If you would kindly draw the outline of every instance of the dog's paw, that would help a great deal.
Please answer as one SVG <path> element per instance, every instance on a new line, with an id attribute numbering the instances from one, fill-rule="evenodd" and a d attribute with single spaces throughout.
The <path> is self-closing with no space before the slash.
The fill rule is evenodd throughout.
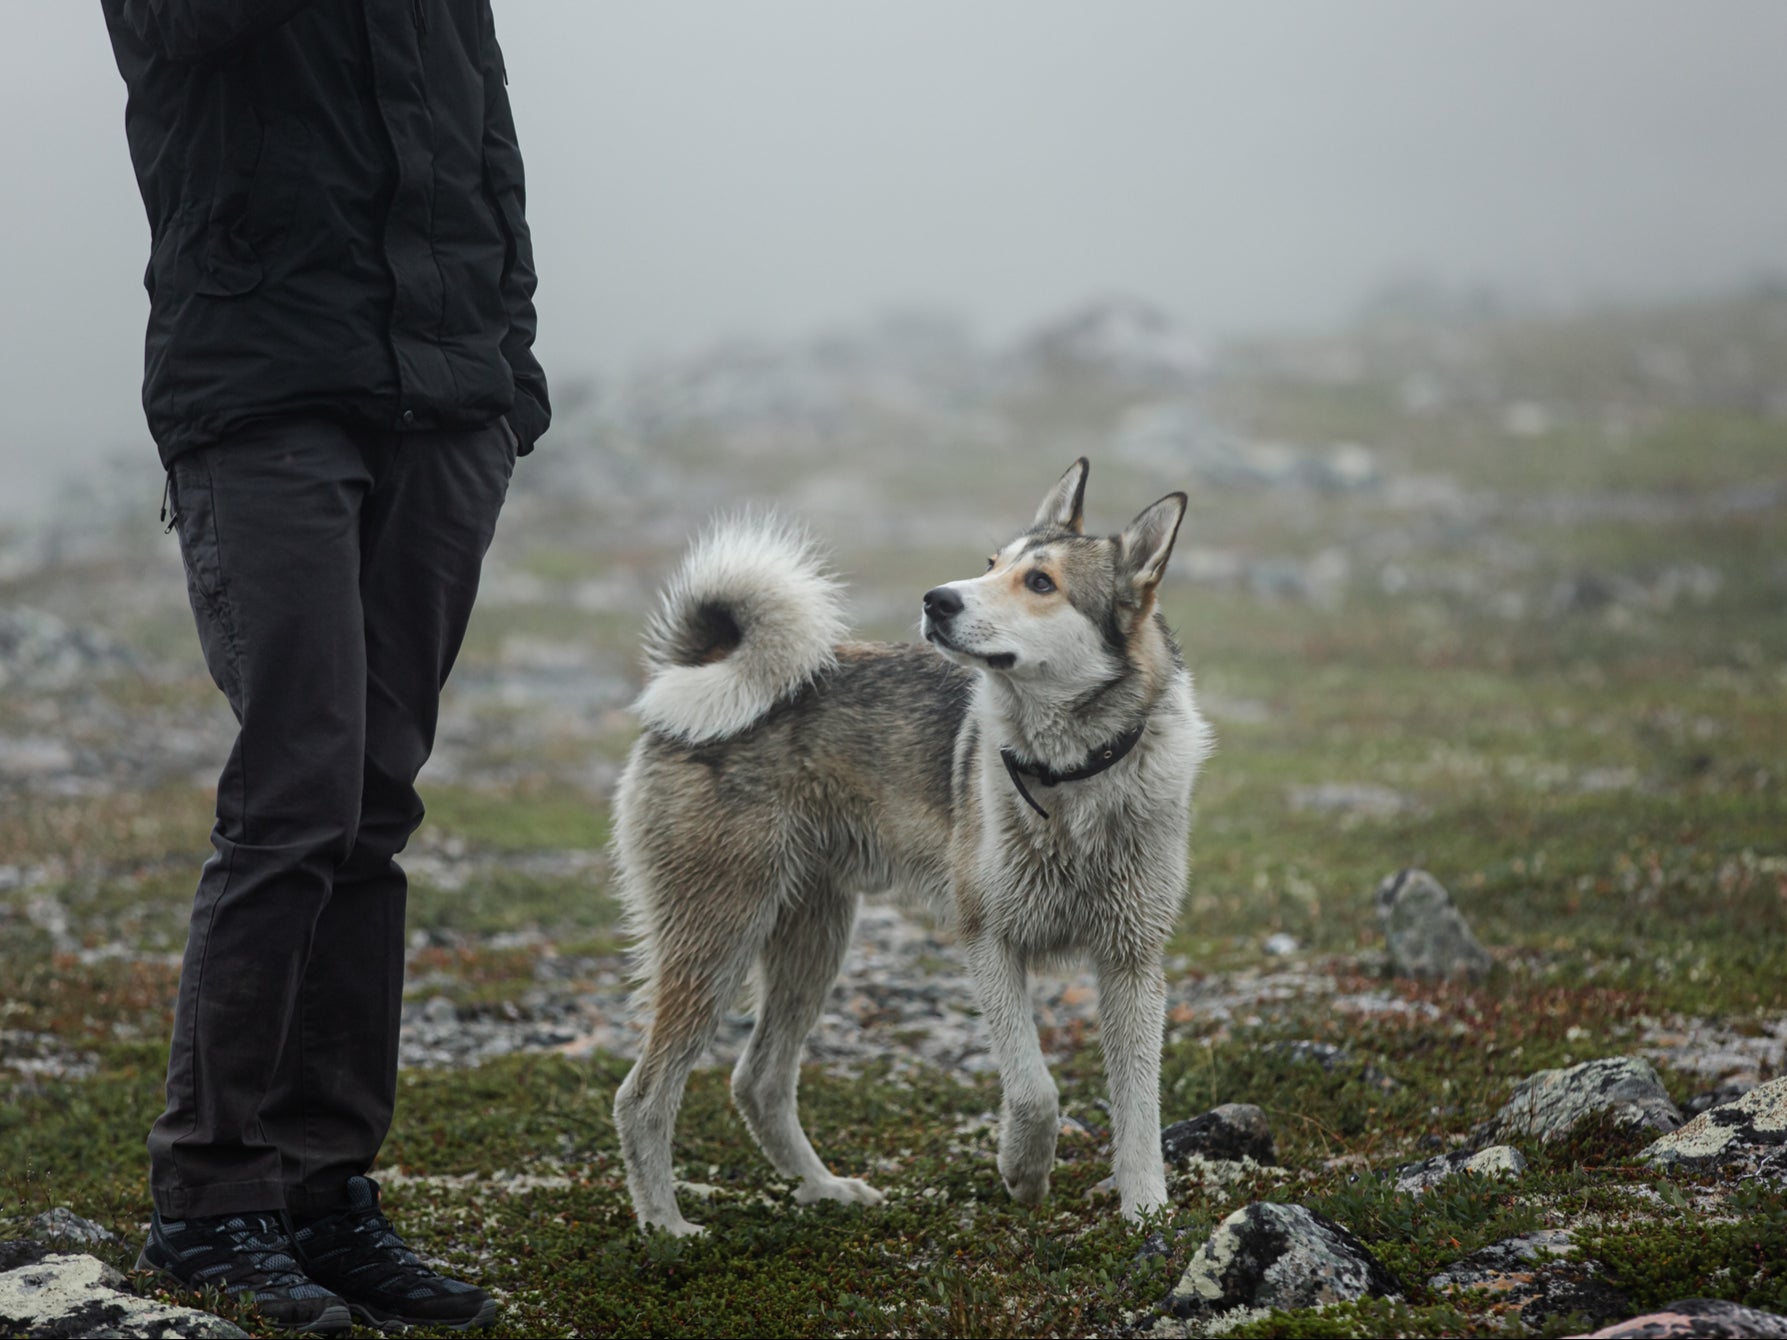
<path id="1" fill-rule="evenodd" d="M 640 1230 L 644 1233 L 662 1232 L 678 1238 L 700 1237 L 706 1234 L 708 1230 L 703 1226 L 688 1221 L 679 1216 L 675 1218 L 640 1222 Z"/>
<path id="2" fill-rule="evenodd" d="M 1050 1186 L 1050 1179 L 1048 1173 L 1024 1175 L 1014 1178 L 1006 1175 L 1003 1179 L 1008 1192 L 1014 1200 L 1026 1205 L 1038 1205 L 1047 1198 Z"/>
<path id="3" fill-rule="evenodd" d="M 885 1194 L 859 1179 L 831 1177 L 824 1179 L 808 1179 L 795 1189 L 796 1203 L 810 1204 L 825 1200 L 854 1204 L 877 1205 L 885 1201 Z"/>
<path id="4" fill-rule="evenodd" d="M 1155 1215 L 1167 1206 L 1168 1202 L 1163 1181 L 1161 1184 L 1132 1189 L 1123 1189 L 1121 1197 L 1121 1212 L 1124 1219 L 1132 1223 L 1139 1223 Z"/>

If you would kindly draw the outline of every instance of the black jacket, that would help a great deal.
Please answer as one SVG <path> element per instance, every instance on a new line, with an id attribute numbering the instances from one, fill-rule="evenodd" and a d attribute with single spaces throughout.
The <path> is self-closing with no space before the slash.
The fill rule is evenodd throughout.
<path id="1" fill-rule="evenodd" d="M 544 376 L 533 354 L 535 273 L 524 207 L 523 172 L 489 0 L 101 0 L 117 62 L 129 90 L 126 131 L 152 234 L 144 404 L 164 462 L 266 415 L 317 414 L 395 429 L 462 428 L 506 417 L 526 451 L 547 428 L 550 410 Z"/>

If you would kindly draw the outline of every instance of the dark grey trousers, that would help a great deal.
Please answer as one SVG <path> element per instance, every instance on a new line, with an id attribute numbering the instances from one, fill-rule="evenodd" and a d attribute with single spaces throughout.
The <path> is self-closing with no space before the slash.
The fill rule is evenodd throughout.
<path id="1" fill-rule="evenodd" d="M 206 663 L 241 725 L 219 782 L 212 848 L 194 902 L 176 1005 L 165 1111 L 150 1131 L 151 1191 L 164 1218 L 284 1208 L 301 1215 L 339 1207 L 347 1179 L 368 1170 L 388 1129 L 394 1105 L 404 952 L 405 876 L 395 860 L 424 815 L 413 784 L 432 747 L 440 692 L 458 651 L 516 456 L 506 425 L 456 432 L 401 433 L 359 430 L 316 418 L 265 423 L 235 439 L 175 459 L 170 486 L 190 595 Z"/>

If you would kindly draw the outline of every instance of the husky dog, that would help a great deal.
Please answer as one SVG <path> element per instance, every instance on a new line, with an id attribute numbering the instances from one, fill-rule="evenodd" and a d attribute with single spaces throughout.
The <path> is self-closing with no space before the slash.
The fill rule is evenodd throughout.
<path id="1" fill-rule="evenodd" d="M 702 1231 L 679 1212 L 672 1175 L 672 1132 L 687 1077 L 748 974 L 755 970 L 755 1028 L 731 1076 L 734 1103 L 773 1166 L 798 1184 L 795 1200 L 879 1203 L 884 1196 L 861 1179 L 835 1176 L 814 1152 L 796 1113 L 800 1052 L 844 957 L 860 894 L 894 888 L 952 912 L 992 1038 L 1004 1093 L 997 1166 L 1012 1197 L 1034 1205 L 1047 1194 L 1058 1132 L 1057 1093 L 1039 1046 L 1027 986 L 1028 967 L 1082 952 L 1096 964 L 1113 1127 L 1114 1174 L 1124 1216 L 1138 1220 L 1166 1202 L 1158 1109 L 1165 992 L 1161 954 L 1180 910 L 1187 876 L 1190 787 L 1211 743 L 1184 662 L 1154 600 L 1187 504 L 1183 493 L 1161 498 L 1114 537 L 1085 536 L 1081 512 L 1089 463 L 1079 459 L 1046 495 L 1029 529 L 990 557 L 984 575 L 938 586 L 922 596 L 925 647 L 843 642 L 837 588 L 800 535 L 772 522 L 722 524 L 696 544 L 667 590 L 644 639 L 649 682 L 636 706 L 645 726 L 617 788 L 615 838 L 651 1021 L 640 1058 L 616 1095 L 615 1117 L 639 1225 L 683 1235 Z"/>

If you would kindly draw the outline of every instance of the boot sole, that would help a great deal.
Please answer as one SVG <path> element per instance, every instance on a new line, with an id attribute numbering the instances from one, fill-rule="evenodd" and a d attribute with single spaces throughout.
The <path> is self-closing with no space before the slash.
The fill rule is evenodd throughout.
<path id="1" fill-rule="evenodd" d="M 353 1313 L 345 1302 L 338 1300 L 326 1307 L 317 1317 L 305 1322 L 283 1322 L 262 1310 L 259 1315 L 266 1324 L 280 1331 L 295 1335 L 346 1335 L 353 1327 Z M 147 1271 L 176 1290 L 189 1294 L 197 1292 L 192 1284 L 149 1259 L 144 1248 L 139 1254 L 134 1268 L 139 1271 Z"/>
<path id="2" fill-rule="evenodd" d="M 461 1320 L 407 1316 L 397 1313 L 385 1313 L 372 1306 L 356 1302 L 348 1302 L 347 1307 L 355 1321 L 385 1332 L 402 1332 L 414 1327 L 438 1328 L 459 1331 L 485 1330 L 494 1324 L 497 1308 L 495 1299 L 487 1298 L 474 1316 Z"/>

